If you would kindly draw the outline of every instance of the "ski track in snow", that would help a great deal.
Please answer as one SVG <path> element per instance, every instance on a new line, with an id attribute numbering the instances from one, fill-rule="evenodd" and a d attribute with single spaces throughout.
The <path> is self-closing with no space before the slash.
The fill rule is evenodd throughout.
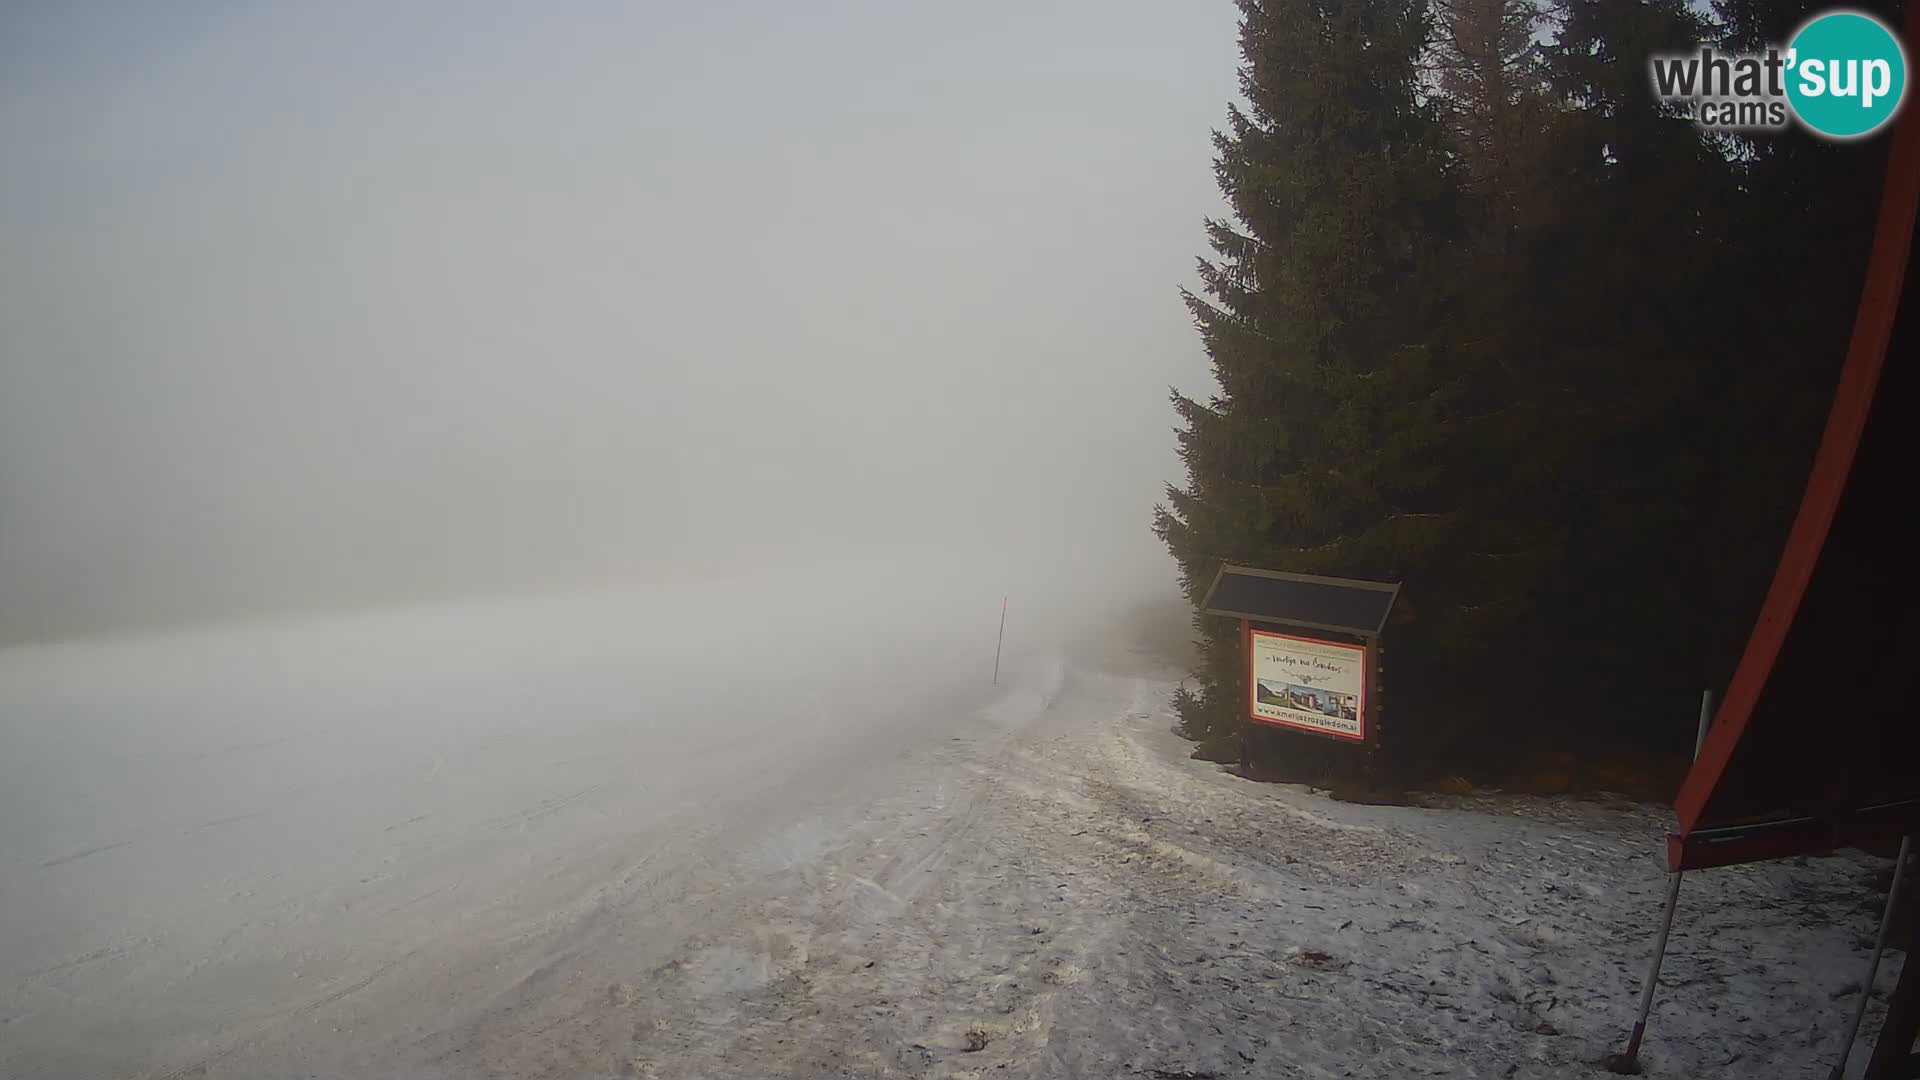
<path id="1" fill-rule="evenodd" d="M 581 729 L 566 747 L 514 739 L 509 752 L 567 779 L 524 788 L 496 779 L 455 827 L 431 802 L 383 807 L 365 832 L 397 845 L 419 833 L 418 865 L 374 849 L 352 862 L 360 879 L 277 886 L 275 873 L 214 875 L 204 891 L 221 931 L 176 949 L 130 896 L 92 948 L 18 947 L 7 955 L 36 962 L 0 974 L 0 1076 L 877 1077 L 1592 1077 L 1629 1026 L 1663 893 L 1664 810 L 1625 803 L 1497 797 L 1435 799 L 1424 808 L 1341 805 L 1298 787 L 1254 784 L 1185 757 L 1189 745 L 1168 734 L 1170 679 L 1147 658 L 1073 652 L 1009 657 L 1000 688 L 954 698 L 943 720 L 790 765 L 709 739 L 690 744 L 696 784 L 662 797 L 674 810 L 636 825 L 600 735 Z M 1858 992 L 1875 915 L 1861 883 L 1873 860 L 1847 856 L 1697 873 L 1688 879 L 1643 1058 L 1648 1076 L 1824 1077 Z M 146 834 L 5 862 L 7 875 L 67 873 L 199 831 L 240 836 L 300 807 L 297 798 L 207 819 L 150 822 Z M 402 762 L 368 761 L 360 775 L 404 776 L 424 790 L 458 781 L 474 748 L 437 743 Z M 814 694 L 800 708 L 823 720 L 849 703 Z M 293 742 L 271 738 L 231 746 L 235 761 Z M 1893 956 L 1873 991 L 1883 1001 L 1901 967 Z M 183 985 L 186 999 L 154 1003 L 153 987 Z M 724 806 L 705 791 L 711 783 L 746 792 Z M 899 706 L 882 694 L 863 706 L 878 717 Z"/>

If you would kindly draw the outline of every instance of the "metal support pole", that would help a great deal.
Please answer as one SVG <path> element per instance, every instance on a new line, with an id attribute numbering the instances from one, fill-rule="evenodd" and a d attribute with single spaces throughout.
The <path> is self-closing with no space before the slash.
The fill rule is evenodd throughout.
<path id="1" fill-rule="evenodd" d="M 1902 968 L 1901 975 L 1888 1001 L 1887 1011 L 1875 1040 L 1873 1052 L 1866 1067 L 1863 1080 L 1912 1080 L 1920 1075 L 1920 1054 L 1913 1053 L 1916 1042 L 1920 1037 L 1920 962 L 1908 961 Z"/>
<path id="2" fill-rule="evenodd" d="M 1912 840 L 1910 834 L 1903 837 L 1895 863 L 1894 875 L 1889 890 L 1885 910 L 1879 928 L 1865 980 L 1861 988 L 1860 999 L 1851 1022 L 1841 1055 L 1830 1075 L 1830 1080 L 1842 1080 L 1846 1065 L 1869 1003 L 1879 964 L 1886 947 L 1890 926 L 1897 908 Z"/>
<path id="3" fill-rule="evenodd" d="M 1624 1075 L 1639 1075 L 1638 1056 L 1651 1010 L 1657 982 L 1667 948 L 1683 874 L 1679 870 L 1669 873 L 1669 883 L 1661 922 L 1656 941 L 1656 947 L 1643 988 L 1637 1018 L 1630 1032 L 1628 1045 L 1623 1052 L 1609 1057 L 1602 1063 L 1612 1072 Z M 1712 691 L 1703 691 L 1694 754 L 1696 759 L 1706 737 L 1712 716 Z"/>
<path id="4" fill-rule="evenodd" d="M 1713 695 L 1711 690 L 1703 690 L 1701 707 L 1699 717 L 1695 748 L 1693 756 L 1696 761 L 1707 736 L 1712 717 L 1712 705 Z"/>
<path id="5" fill-rule="evenodd" d="M 1662 919 L 1656 942 L 1656 950 L 1644 985 L 1638 1014 L 1630 1033 L 1627 1049 L 1605 1062 L 1608 1070 L 1625 1075 L 1638 1075 L 1640 1071 L 1637 1057 L 1649 1018 L 1658 977 L 1663 961 L 1675 913 L 1682 876 L 1682 872 L 1672 872 L 1669 876 L 1669 885 Z"/>

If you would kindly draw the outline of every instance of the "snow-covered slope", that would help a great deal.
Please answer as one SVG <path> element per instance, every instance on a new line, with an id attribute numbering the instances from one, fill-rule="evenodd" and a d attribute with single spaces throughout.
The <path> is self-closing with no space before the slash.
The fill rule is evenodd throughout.
<path id="1" fill-rule="evenodd" d="M 780 583 L 752 580 L 363 616 L 0 654 L 0 1076 L 1007 1076 L 1582 1076 L 1625 1032 L 1661 894 L 1661 812 L 1624 804 L 1479 798 L 1427 809 L 1339 805 L 1296 788 L 1253 784 L 1187 758 L 1166 729 L 1172 674 L 1060 619 L 1044 635 L 1014 619 L 1000 686 L 990 685 L 997 583 L 907 563 L 850 567 Z M 1645 1059 L 1652 1076 L 1816 1076 L 1832 1057 L 1872 921 L 1856 880 L 1866 863 L 1848 857 L 1691 877 Z M 874 621 L 874 595 L 949 617 Z"/>
<path id="2" fill-rule="evenodd" d="M 961 574 L 927 582 L 916 561 L 827 566 L 780 579 L 750 576 L 577 595 L 239 626 L 180 634 L 0 652 L 0 1076 L 131 1076 L 291 1027 L 413 957 L 438 964 L 446 952 L 483 964 L 496 940 L 574 917 L 650 844 L 699 822 L 744 818 L 823 764 L 844 771 L 987 694 L 1000 589 Z M 864 588 L 897 595 L 915 585 L 921 619 L 884 629 L 852 594 Z"/>

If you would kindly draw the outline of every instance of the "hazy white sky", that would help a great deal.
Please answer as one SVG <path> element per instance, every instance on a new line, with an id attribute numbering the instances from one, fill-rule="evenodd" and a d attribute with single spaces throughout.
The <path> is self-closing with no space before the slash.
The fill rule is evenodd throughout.
<path id="1" fill-rule="evenodd" d="M 0 640 L 264 607 L 659 574 L 741 554 L 964 537 L 992 544 L 1031 531 L 1034 558 L 1076 557 L 1092 546 L 1150 557 L 1149 507 L 1176 476 L 1166 385 L 1205 390 L 1205 358 L 1177 298 L 1218 204 L 1208 140 L 1235 88 L 1234 10 L 1227 0 L 908 3 L 27 3 L 0 9 Z"/>

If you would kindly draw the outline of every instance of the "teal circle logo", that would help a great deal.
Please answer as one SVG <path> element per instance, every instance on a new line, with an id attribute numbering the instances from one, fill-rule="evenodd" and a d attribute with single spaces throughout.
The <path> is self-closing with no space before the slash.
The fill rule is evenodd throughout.
<path id="1" fill-rule="evenodd" d="M 1808 21 L 1789 44 L 1786 96 L 1799 119 L 1814 132 L 1836 139 L 1851 139 L 1871 134 L 1892 119 L 1904 98 L 1907 71 L 1906 56 L 1899 40 L 1886 25 L 1868 14 L 1836 10 Z"/>

